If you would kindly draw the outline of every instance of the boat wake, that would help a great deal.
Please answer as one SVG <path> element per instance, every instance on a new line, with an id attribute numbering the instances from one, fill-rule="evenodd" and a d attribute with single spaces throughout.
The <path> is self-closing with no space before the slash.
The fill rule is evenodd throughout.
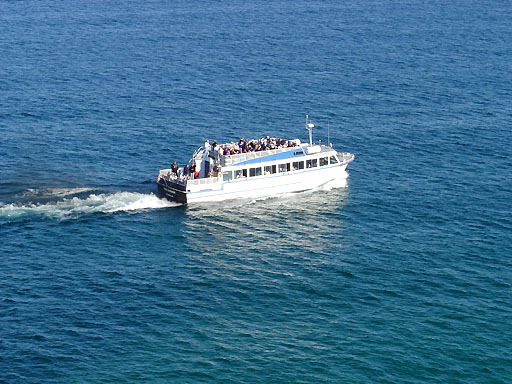
<path id="1" fill-rule="evenodd" d="M 32 190 L 26 190 L 21 196 L 26 199 L 33 198 L 43 200 L 38 202 L 29 202 L 5 204 L 0 202 L 0 218 L 14 219 L 29 216 L 38 216 L 61 219 L 73 218 L 92 213 L 110 213 L 124 211 L 136 211 L 148 209 L 158 209 L 178 206 L 179 204 L 170 202 L 159 198 L 152 193 L 148 194 L 129 192 L 114 192 L 94 193 L 93 189 L 78 188 L 72 189 L 60 189 Z"/>
<path id="2" fill-rule="evenodd" d="M 40 189 L 30 188 L 16 195 L 15 197 L 23 199 L 46 198 L 56 198 L 70 196 L 94 191 L 94 188 L 52 188 Z"/>

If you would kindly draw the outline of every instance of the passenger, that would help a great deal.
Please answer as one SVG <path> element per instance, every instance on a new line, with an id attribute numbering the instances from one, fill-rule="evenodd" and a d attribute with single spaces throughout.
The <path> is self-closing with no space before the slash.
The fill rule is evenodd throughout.
<path id="1" fill-rule="evenodd" d="M 173 174 L 177 175 L 178 171 L 178 167 L 179 168 L 176 161 L 175 160 L 171 166 L 171 170 Z"/>
<path id="2" fill-rule="evenodd" d="M 211 146 L 208 139 L 205 141 L 204 148 L 206 150 L 210 150 Z"/>
<path id="3" fill-rule="evenodd" d="M 194 178 L 196 178 L 195 174 L 197 173 L 196 170 L 196 165 L 197 164 L 193 163 L 192 164 L 190 167 L 190 174 L 194 176 Z"/>

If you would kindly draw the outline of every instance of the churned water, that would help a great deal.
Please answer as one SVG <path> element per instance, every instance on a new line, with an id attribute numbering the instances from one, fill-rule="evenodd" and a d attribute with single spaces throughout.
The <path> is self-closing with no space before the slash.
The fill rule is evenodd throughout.
<path id="1" fill-rule="evenodd" d="M 182 1 L 1 1 L 0 5 L 0 383 L 512 383 L 512 132 L 512 6 L 510 1 L 281 1 L 222 2 Z M 315 139 L 327 142 L 327 126 L 335 149 L 356 153 L 346 183 L 328 185 L 316 191 L 271 198 L 182 206 L 155 197 L 157 171 L 176 160 L 182 165 L 206 138 L 223 141 L 266 135 L 307 139 L 303 121 L 307 112 L 316 124 Z"/>

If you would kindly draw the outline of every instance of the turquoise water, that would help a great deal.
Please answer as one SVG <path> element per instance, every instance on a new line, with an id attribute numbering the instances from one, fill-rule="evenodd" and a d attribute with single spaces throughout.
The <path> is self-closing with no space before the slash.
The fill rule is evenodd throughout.
<path id="1" fill-rule="evenodd" d="M 431 383 L 508 383 L 512 381 L 512 219 L 512 65 L 511 2 L 383 2 L 337 1 L 243 2 L 237 0 L 218 4 L 203 2 L 0 2 L 0 383 L 296 383 Z M 327 142 L 327 125 L 335 149 L 356 153 L 346 184 L 332 184 L 312 192 L 262 199 L 180 206 L 156 198 L 156 173 L 176 159 L 182 165 L 207 137 L 221 142 L 267 134 L 307 140 L 304 118 L 307 112 L 316 124 L 315 139 Z"/>

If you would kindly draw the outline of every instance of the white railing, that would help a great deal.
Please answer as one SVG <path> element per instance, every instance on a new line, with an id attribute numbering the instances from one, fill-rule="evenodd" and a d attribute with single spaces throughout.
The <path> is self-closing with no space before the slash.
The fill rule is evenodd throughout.
<path id="1" fill-rule="evenodd" d="M 221 166 L 227 166 L 249 160 L 268 156 L 292 150 L 296 150 L 302 147 L 291 147 L 281 148 L 270 150 L 261 151 L 244 153 L 231 155 L 220 155 L 220 160 Z"/>
<path id="2" fill-rule="evenodd" d="M 350 153 L 346 152 L 340 153 L 342 152 L 338 152 L 338 157 L 344 165 L 344 163 L 348 163 L 350 162 L 354 159 L 354 155 Z"/>
<path id="3" fill-rule="evenodd" d="M 191 177 L 190 179 L 183 176 L 178 176 L 168 170 L 160 170 L 160 178 L 167 180 L 165 181 L 174 182 L 183 185 L 201 185 L 214 184 L 219 182 L 220 176 L 192 179 Z"/>
<path id="4" fill-rule="evenodd" d="M 165 169 L 159 171 L 159 178 L 171 182 L 175 182 L 184 185 L 186 185 L 186 181 L 181 175 L 179 176 L 172 172 L 171 169 Z M 181 173 L 181 168 L 179 171 L 180 175 Z"/>
<path id="5" fill-rule="evenodd" d="M 218 182 L 219 182 L 220 178 L 219 176 L 215 177 L 202 178 L 187 180 L 187 185 L 199 185 L 214 184 Z"/>

